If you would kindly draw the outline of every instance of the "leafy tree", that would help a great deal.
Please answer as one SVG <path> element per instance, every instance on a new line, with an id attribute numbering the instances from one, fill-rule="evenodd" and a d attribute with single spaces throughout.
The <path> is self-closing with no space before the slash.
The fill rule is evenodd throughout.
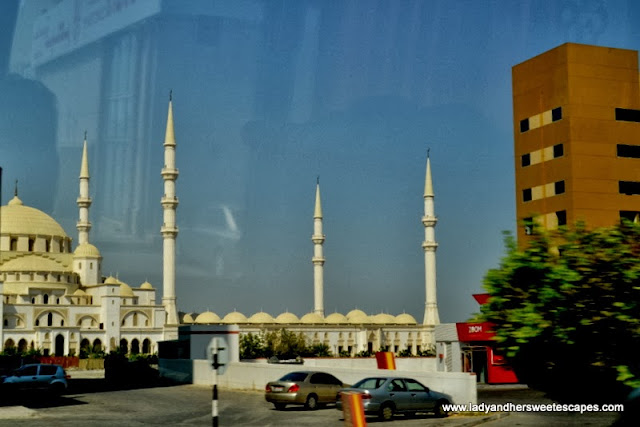
<path id="1" fill-rule="evenodd" d="M 626 386 L 640 386 L 640 368 L 637 350 L 640 346 L 640 226 L 626 222 L 617 226 L 589 231 L 581 223 L 572 229 L 562 228 L 551 235 L 534 226 L 532 239 L 525 248 L 519 249 L 510 233 L 505 236 L 506 254 L 498 268 L 488 271 L 483 283 L 490 296 L 488 303 L 481 307 L 481 320 L 493 322 L 499 348 L 509 360 L 520 380 L 560 398 L 571 396 L 577 400 L 592 399 L 615 399 L 617 395 L 627 392 Z"/>
<path id="2" fill-rule="evenodd" d="M 297 333 L 283 329 L 276 331 L 272 331 L 265 334 L 266 354 L 267 357 L 275 356 L 281 359 L 293 359 L 307 353 L 307 348 L 306 339 L 302 333 Z"/>
<path id="3" fill-rule="evenodd" d="M 305 355 L 308 357 L 332 357 L 333 354 L 330 348 L 327 344 L 319 343 L 320 344 L 315 344 L 308 346 Z"/>
<path id="4" fill-rule="evenodd" d="M 258 334 L 249 333 L 241 335 L 239 345 L 239 353 L 240 359 L 257 359 L 255 358 L 265 357 L 265 352 L 266 350 L 264 341 L 262 335 Z"/>

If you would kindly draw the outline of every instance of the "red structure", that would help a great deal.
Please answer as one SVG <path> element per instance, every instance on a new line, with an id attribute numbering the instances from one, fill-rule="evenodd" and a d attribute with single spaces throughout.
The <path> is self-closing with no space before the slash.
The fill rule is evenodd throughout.
<path id="1" fill-rule="evenodd" d="M 458 338 L 461 343 L 461 347 L 463 360 L 463 372 L 475 372 L 479 382 L 491 384 L 508 383 L 517 383 L 519 382 L 513 370 L 506 362 L 503 356 L 497 353 L 496 354 L 493 327 L 492 323 L 486 322 L 480 323 L 456 323 Z M 480 305 L 485 304 L 489 298 L 489 294 L 474 294 L 473 296 Z"/>

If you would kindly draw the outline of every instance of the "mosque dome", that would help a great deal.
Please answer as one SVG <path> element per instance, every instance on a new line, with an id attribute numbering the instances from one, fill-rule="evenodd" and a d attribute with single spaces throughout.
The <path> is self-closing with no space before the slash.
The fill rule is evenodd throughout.
<path id="1" fill-rule="evenodd" d="M 237 311 L 233 311 L 235 312 L 228 313 L 222 320 L 223 323 L 228 323 L 232 324 L 239 323 L 247 323 L 247 319 L 245 315 Z"/>
<path id="2" fill-rule="evenodd" d="M 371 318 L 372 322 L 378 324 L 395 324 L 396 320 L 395 316 L 385 313 L 379 313 Z"/>
<path id="3" fill-rule="evenodd" d="M 120 289 L 120 296 L 133 297 L 135 296 L 131 287 L 127 284 L 119 281 Z"/>
<path id="4" fill-rule="evenodd" d="M 355 310 L 352 310 L 346 315 L 347 319 L 350 319 L 355 316 L 361 317 L 364 316 L 368 316 L 363 311 L 358 309 L 353 309 Z"/>
<path id="5" fill-rule="evenodd" d="M 9 272 L 30 272 L 39 271 L 59 273 L 66 273 L 70 269 L 57 260 L 42 257 L 38 255 L 31 254 L 28 256 L 19 256 L 13 259 L 10 259 L 2 264 L 0 271 Z"/>
<path id="6" fill-rule="evenodd" d="M 336 312 L 331 314 L 325 318 L 325 322 L 327 323 L 334 324 L 344 324 L 349 323 L 348 318 L 342 314 Z"/>
<path id="7" fill-rule="evenodd" d="M 145 282 L 141 284 L 140 289 L 151 290 L 153 289 L 152 285 L 147 281 L 145 281 Z"/>
<path id="8" fill-rule="evenodd" d="M 185 313 L 183 317 L 181 323 L 186 324 L 190 324 L 194 323 L 194 320 L 190 313 Z"/>
<path id="9" fill-rule="evenodd" d="M 295 323 L 299 323 L 300 321 L 296 315 L 292 313 L 288 312 L 284 312 L 277 316 L 275 320 L 277 323 L 290 324 Z"/>
<path id="10" fill-rule="evenodd" d="M 86 292 L 82 291 L 84 290 L 78 289 L 72 294 L 75 296 L 86 296 Z"/>
<path id="11" fill-rule="evenodd" d="M 32 207 L 24 206 L 22 201 L 16 196 L 5 206 L 0 207 L 0 218 L 2 219 L 1 228 L 1 233 L 4 235 L 12 234 L 17 235 L 39 235 L 69 238 L 64 230 L 53 218 L 41 211 Z"/>
<path id="12" fill-rule="evenodd" d="M 197 324 L 203 324 L 220 323 L 221 321 L 220 317 L 216 314 L 210 311 L 206 311 L 206 312 L 199 314 L 194 321 Z"/>
<path id="13" fill-rule="evenodd" d="M 312 312 L 304 315 L 300 320 L 301 323 L 310 324 L 317 324 L 324 323 L 324 319 L 319 314 Z"/>
<path id="14" fill-rule="evenodd" d="M 276 321 L 275 320 L 272 316 L 265 312 L 258 312 L 251 316 L 248 320 L 249 323 L 273 323 Z"/>
<path id="15" fill-rule="evenodd" d="M 97 258 L 101 257 L 99 250 L 93 245 L 87 242 L 88 243 L 83 243 L 78 246 L 73 253 L 74 257 L 92 257 Z"/>
<path id="16" fill-rule="evenodd" d="M 401 315 L 396 316 L 396 323 L 401 324 L 417 324 L 417 322 L 415 318 L 411 315 L 406 313 L 399 314 Z"/>
<path id="17" fill-rule="evenodd" d="M 354 324 L 362 324 L 371 323 L 371 320 L 369 316 L 368 316 L 363 312 L 359 310 L 355 310 L 353 311 L 358 311 L 350 316 L 347 316 L 349 323 Z"/>
<path id="18" fill-rule="evenodd" d="M 112 276 L 110 276 L 105 279 L 104 284 L 117 285 L 119 284 L 119 281 L 115 278 Z"/>

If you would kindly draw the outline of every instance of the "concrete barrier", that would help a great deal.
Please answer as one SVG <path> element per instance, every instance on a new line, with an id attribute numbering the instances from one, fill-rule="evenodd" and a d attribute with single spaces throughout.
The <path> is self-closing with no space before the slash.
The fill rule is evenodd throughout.
<path id="1" fill-rule="evenodd" d="M 357 369 L 345 367 L 319 366 L 313 367 L 307 364 L 295 365 L 233 362 L 229 366 L 224 376 L 218 376 L 218 386 L 234 389 L 264 390 L 266 383 L 278 379 L 289 372 L 299 370 L 321 370 L 332 374 L 347 384 L 352 384 L 363 378 L 371 376 L 397 376 L 414 378 L 430 388 L 450 395 L 455 403 L 477 403 L 477 391 L 475 375 L 467 373 L 429 372 L 410 370 L 399 370 L 394 371 L 380 370 L 375 368 L 375 359 L 371 359 L 374 367 L 370 369 Z M 160 359 L 159 363 L 160 375 L 172 379 L 195 384 L 212 385 L 212 368 L 207 360 L 174 360 Z"/>

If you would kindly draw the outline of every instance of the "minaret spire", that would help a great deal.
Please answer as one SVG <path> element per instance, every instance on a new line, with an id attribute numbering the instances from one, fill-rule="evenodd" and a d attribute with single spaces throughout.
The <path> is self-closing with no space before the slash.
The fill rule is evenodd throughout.
<path id="1" fill-rule="evenodd" d="M 173 122 L 172 99 L 172 94 L 170 91 L 167 124 L 164 145 L 164 166 L 161 173 L 164 183 L 164 194 L 161 200 L 161 204 L 163 208 L 163 223 L 161 229 L 163 240 L 163 303 L 166 313 L 165 325 L 178 325 L 179 321 L 176 304 L 175 281 L 175 247 L 178 230 L 176 223 L 176 212 L 178 204 L 175 184 L 179 173 L 176 167 L 175 155 L 176 147 Z"/>
<path id="2" fill-rule="evenodd" d="M 89 209 L 92 203 L 89 193 L 89 183 L 90 179 L 88 162 L 87 145 L 87 133 L 85 130 L 79 182 L 79 196 L 77 200 L 77 204 L 79 209 L 79 219 L 77 223 L 78 237 L 78 244 L 89 243 L 89 232 L 92 225 L 89 220 Z"/>
<path id="3" fill-rule="evenodd" d="M 435 240 L 435 226 L 437 222 L 437 217 L 435 216 L 433 183 L 432 183 L 430 159 L 428 149 L 427 156 L 425 185 L 424 196 L 424 215 L 422 218 L 422 222 L 425 228 L 425 239 L 422 245 L 425 257 L 425 310 L 423 324 L 428 325 L 436 325 L 440 323 L 437 305 L 436 286 L 436 260 L 435 255 L 438 245 Z"/>
<path id="4" fill-rule="evenodd" d="M 324 317 L 323 292 L 323 267 L 325 260 L 323 256 L 323 245 L 325 238 L 322 228 L 322 213 L 320 193 L 319 178 L 317 178 L 314 214 L 314 232 L 311 238 L 314 244 L 314 254 L 312 258 L 312 262 L 314 267 L 314 312 Z"/>

